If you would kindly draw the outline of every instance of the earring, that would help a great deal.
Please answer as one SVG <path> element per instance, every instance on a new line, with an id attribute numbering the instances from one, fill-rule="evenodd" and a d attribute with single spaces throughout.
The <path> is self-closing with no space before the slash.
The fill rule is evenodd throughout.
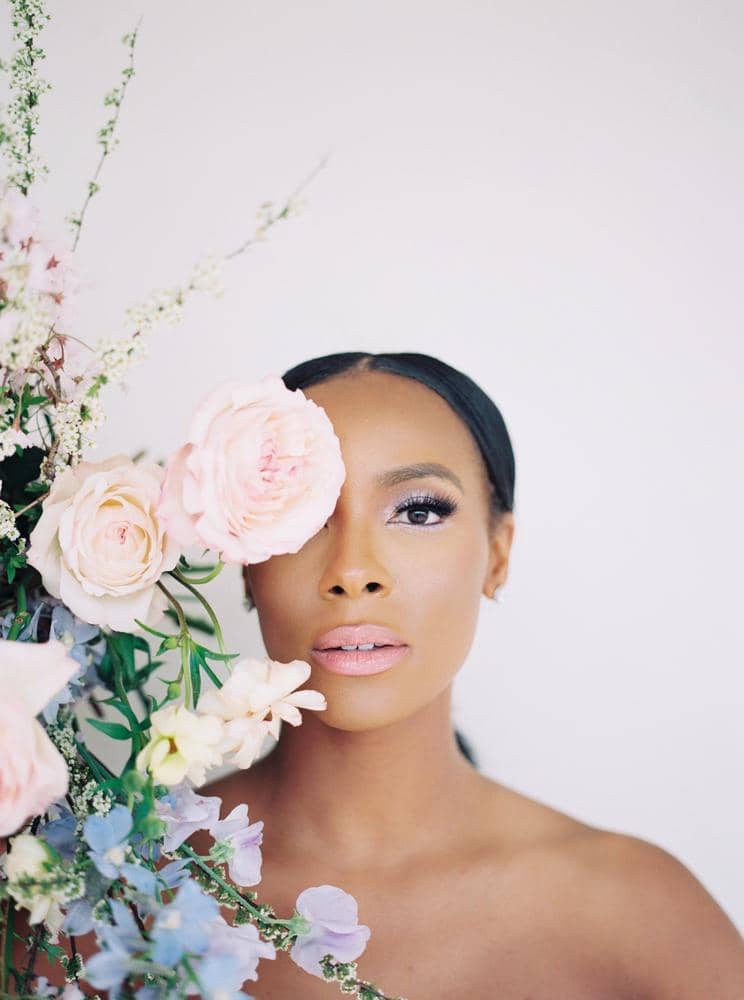
<path id="1" fill-rule="evenodd" d="M 504 596 L 500 588 L 496 588 L 490 597 L 498 603 L 503 603 Z"/>

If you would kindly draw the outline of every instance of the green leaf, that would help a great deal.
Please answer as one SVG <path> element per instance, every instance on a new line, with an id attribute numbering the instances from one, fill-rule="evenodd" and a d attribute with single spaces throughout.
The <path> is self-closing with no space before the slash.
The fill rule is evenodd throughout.
<path id="1" fill-rule="evenodd" d="M 88 718 L 86 721 L 95 728 L 107 735 L 116 740 L 129 740 L 133 737 L 129 729 L 117 723 L 108 722 L 92 718 Z"/>
<path id="2" fill-rule="evenodd" d="M 201 648 L 194 644 L 193 649 L 193 653 L 198 659 L 201 667 L 213 682 L 217 688 L 221 688 L 224 684 L 213 671 L 207 662 L 201 650 Z"/>
<path id="3" fill-rule="evenodd" d="M 192 687 L 194 708 L 198 707 L 197 706 L 201 690 L 201 673 L 200 669 L 201 665 L 199 657 L 192 644 L 189 657 L 189 665 Z"/>
<path id="4" fill-rule="evenodd" d="M 179 637 L 170 635 L 164 638 L 157 650 L 155 655 L 160 656 L 164 653 L 178 647 L 179 643 Z"/>
<path id="5" fill-rule="evenodd" d="M 170 638 L 167 634 L 154 629 L 140 621 L 139 619 L 135 619 L 136 624 L 143 629 L 149 633 L 155 636 L 162 638 Z"/>
<path id="6" fill-rule="evenodd" d="M 194 644 L 204 656 L 213 659 L 224 661 L 228 661 L 239 656 L 239 653 L 231 654 L 224 654 L 212 651 L 203 646 L 198 644 Z"/>
<path id="7" fill-rule="evenodd" d="M 34 495 L 46 492 L 50 489 L 50 483 L 46 482 L 40 482 L 33 482 L 26 484 L 24 492 L 27 494 Z"/>
<path id="8" fill-rule="evenodd" d="M 214 627 L 208 619 L 204 618 L 198 618 L 185 614 L 185 620 L 190 629 L 194 629 L 210 635 L 214 635 L 215 631 Z M 178 624 L 178 616 L 173 608 L 167 608 L 165 614 Z"/>

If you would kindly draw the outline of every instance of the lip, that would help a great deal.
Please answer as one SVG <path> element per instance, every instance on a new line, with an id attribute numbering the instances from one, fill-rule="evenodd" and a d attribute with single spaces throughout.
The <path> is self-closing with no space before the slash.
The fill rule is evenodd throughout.
<path id="1" fill-rule="evenodd" d="M 331 672 L 348 675 L 368 675 L 382 672 L 389 669 L 405 656 L 410 647 L 388 627 L 368 623 L 360 624 L 340 626 L 317 636 L 310 654 L 318 663 Z M 376 643 L 385 644 L 381 649 L 346 651 L 330 647 L 368 643 Z"/>
<path id="2" fill-rule="evenodd" d="M 403 646 L 407 644 L 389 628 L 371 623 L 360 623 L 340 626 L 316 636 L 313 642 L 313 650 L 322 650 L 332 647 L 373 642 L 394 646 Z"/>
<path id="3" fill-rule="evenodd" d="M 321 650 L 313 649 L 310 655 L 323 667 L 333 673 L 356 676 L 380 673 L 389 669 L 402 659 L 408 653 L 409 647 L 405 645 L 386 646 L 381 649 L 349 651 L 330 649 Z"/>

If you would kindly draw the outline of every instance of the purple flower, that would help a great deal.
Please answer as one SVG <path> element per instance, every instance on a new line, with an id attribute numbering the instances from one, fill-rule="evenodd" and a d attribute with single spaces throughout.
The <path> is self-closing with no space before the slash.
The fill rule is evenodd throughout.
<path id="1" fill-rule="evenodd" d="M 203 953 L 207 948 L 209 941 L 208 926 L 219 913 L 219 905 L 213 897 L 202 892 L 193 880 L 187 880 L 179 889 L 173 902 L 161 909 L 156 918 L 152 933 L 153 942 L 152 959 L 159 964 L 173 966 L 179 961 L 185 952 Z"/>
<path id="2" fill-rule="evenodd" d="M 257 979 L 257 965 L 261 958 L 276 959 L 276 949 L 274 945 L 261 939 L 258 930 L 253 924 L 235 925 L 228 924 L 220 914 L 209 927 L 210 934 L 208 948 L 203 961 L 202 966 L 209 960 L 222 961 L 235 960 L 233 976 L 224 975 L 223 988 L 230 990 L 239 990 L 246 979 Z"/>
<path id="3" fill-rule="evenodd" d="M 289 955 L 305 971 L 323 979 L 320 963 L 323 957 L 329 953 L 337 960 L 347 962 L 356 959 L 364 950 L 371 934 L 370 928 L 365 925 L 357 925 L 358 907 L 355 898 L 338 887 L 329 884 L 309 888 L 300 893 L 296 902 L 296 911 L 304 920 L 305 928 L 299 932 Z"/>
<path id="4" fill-rule="evenodd" d="M 156 815 L 166 823 L 166 833 L 163 842 L 163 850 L 167 853 L 172 853 L 178 847 L 194 832 L 201 829 L 208 829 L 218 820 L 221 804 L 221 798 L 217 796 L 207 797 L 197 795 L 188 783 L 182 782 L 155 803 Z"/>
<path id="5" fill-rule="evenodd" d="M 41 832 L 43 837 L 50 845 L 56 849 L 64 860 L 71 861 L 74 857 L 77 847 L 76 832 L 77 822 L 75 816 L 67 810 L 59 809 L 62 814 L 59 818 L 45 824 Z"/>
<path id="6" fill-rule="evenodd" d="M 190 859 L 186 858 L 174 860 L 159 870 L 158 877 L 163 880 L 168 888 L 175 889 L 184 883 L 189 877 L 189 871 Z"/>
<path id="7" fill-rule="evenodd" d="M 253 886 L 261 881 L 262 854 L 260 848 L 263 837 L 263 820 L 249 825 L 247 805 L 244 803 L 235 807 L 225 819 L 217 821 L 210 826 L 209 831 L 215 840 L 224 843 L 229 850 L 227 857 L 229 875 L 234 882 L 241 886 Z"/>

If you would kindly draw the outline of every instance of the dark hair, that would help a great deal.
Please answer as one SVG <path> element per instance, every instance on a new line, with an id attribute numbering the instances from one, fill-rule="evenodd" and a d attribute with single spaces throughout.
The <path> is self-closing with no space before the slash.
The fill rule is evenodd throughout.
<path id="1" fill-rule="evenodd" d="M 282 375 L 285 386 L 292 390 L 308 388 L 333 376 L 373 370 L 380 370 L 416 380 L 439 394 L 466 424 L 476 442 L 485 465 L 491 489 L 491 520 L 495 524 L 503 514 L 514 509 L 515 460 L 509 435 L 502 415 L 495 403 L 470 377 L 435 357 L 426 354 L 409 352 L 397 353 L 339 352 L 309 359 L 293 367 Z M 469 744 L 456 729 L 455 736 L 459 749 L 473 765 L 478 766 Z"/>

